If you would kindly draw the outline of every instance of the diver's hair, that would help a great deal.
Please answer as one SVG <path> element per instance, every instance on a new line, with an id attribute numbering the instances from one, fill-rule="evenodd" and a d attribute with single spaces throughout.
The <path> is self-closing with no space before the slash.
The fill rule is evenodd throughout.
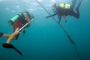
<path id="1" fill-rule="evenodd" d="M 32 13 L 31 15 L 28 11 L 24 11 L 24 13 L 27 13 L 30 19 L 34 19 L 34 17 Z"/>

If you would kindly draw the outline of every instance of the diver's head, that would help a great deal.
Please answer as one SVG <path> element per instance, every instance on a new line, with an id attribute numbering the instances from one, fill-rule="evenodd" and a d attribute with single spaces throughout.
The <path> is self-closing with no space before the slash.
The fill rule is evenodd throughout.
<path id="1" fill-rule="evenodd" d="M 56 3 L 54 3 L 53 2 L 52 7 L 56 7 Z"/>
<path id="2" fill-rule="evenodd" d="M 52 5 L 52 9 L 55 13 L 57 8 L 57 7 L 55 3 L 53 4 Z"/>
<path id="3" fill-rule="evenodd" d="M 24 10 L 25 13 L 27 13 L 30 19 L 30 20 L 34 19 L 34 17 L 32 13 L 31 15 L 28 11 Z"/>

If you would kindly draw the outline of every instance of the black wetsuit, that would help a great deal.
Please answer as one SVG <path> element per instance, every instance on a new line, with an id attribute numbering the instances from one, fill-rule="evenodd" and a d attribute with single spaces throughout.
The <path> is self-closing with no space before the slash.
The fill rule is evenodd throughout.
<path id="1" fill-rule="evenodd" d="M 79 10 L 79 8 L 75 14 L 74 9 L 73 11 L 72 7 L 69 9 L 63 9 L 58 6 L 56 12 L 53 14 L 49 16 L 49 17 L 53 16 L 58 15 L 59 19 L 60 20 L 61 20 L 61 16 L 65 15 L 66 16 L 70 15 L 71 16 L 75 16 L 73 17 L 79 18 L 80 17 Z"/>
<path id="2" fill-rule="evenodd" d="M 63 9 L 59 7 L 57 7 L 58 15 L 63 16 L 64 15 L 69 16 L 67 15 L 73 16 L 77 18 L 81 17 L 79 15 L 79 8 L 75 14 L 74 10 L 72 9 L 72 5 L 70 9 Z"/>
<path id="3" fill-rule="evenodd" d="M 80 16 L 79 12 L 79 8 L 81 4 L 82 0 L 80 0 L 80 1 L 76 9 L 77 11 L 75 14 L 74 8 L 77 1 L 78 0 L 73 0 L 72 3 L 71 8 L 69 9 L 63 9 L 59 7 L 61 6 L 57 6 L 56 8 L 56 12 L 53 12 L 55 13 L 49 16 L 47 17 L 49 17 L 53 16 L 58 15 L 59 21 L 60 23 L 61 19 L 61 16 L 65 15 L 66 16 L 70 15 L 71 16 L 75 16 L 73 17 L 79 18 Z"/>

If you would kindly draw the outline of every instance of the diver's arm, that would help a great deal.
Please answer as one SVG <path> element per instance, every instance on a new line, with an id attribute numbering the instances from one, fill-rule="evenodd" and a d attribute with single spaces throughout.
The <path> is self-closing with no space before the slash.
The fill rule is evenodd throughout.
<path id="1" fill-rule="evenodd" d="M 50 17 L 54 16 L 58 14 L 58 11 L 55 12 L 55 13 L 49 16 L 46 16 L 46 19 Z"/>
<path id="2" fill-rule="evenodd" d="M 55 13 L 47 17 L 50 17 L 54 16 L 58 14 L 58 11 L 55 12 Z"/>
<path id="3" fill-rule="evenodd" d="M 29 21 L 31 24 L 31 21 L 27 13 L 23 13 L 23 14 L 27 21 Z"/>
<path id="4" fill-rule="evenodd" d="M 31 23 L 31 19 L 29 17 L 27 13 L 23 13 L 23 14 L 25 18 L 25 20 L 26 20 L 30 23 Z M 30 25 L 29 23 L 28 26 L 25 27 L 23 33 L 23 37 L 24 35 L 26 30 Z"/>

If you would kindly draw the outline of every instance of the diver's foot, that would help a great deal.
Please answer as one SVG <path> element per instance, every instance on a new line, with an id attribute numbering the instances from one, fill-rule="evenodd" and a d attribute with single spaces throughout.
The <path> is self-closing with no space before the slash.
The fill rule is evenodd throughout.
<path id="1" fill-rule="evenodd" d="M 7 48 L 14 48 L 14 46 L 12 44 L 6 43 L 2 45 L 4 46 L 2 47 Z"/>
<path id="2" fill-rule="evenodd" d="M 0 37 L 2 37 L 3 33 L 1 31 L 0 33 Z"/>

